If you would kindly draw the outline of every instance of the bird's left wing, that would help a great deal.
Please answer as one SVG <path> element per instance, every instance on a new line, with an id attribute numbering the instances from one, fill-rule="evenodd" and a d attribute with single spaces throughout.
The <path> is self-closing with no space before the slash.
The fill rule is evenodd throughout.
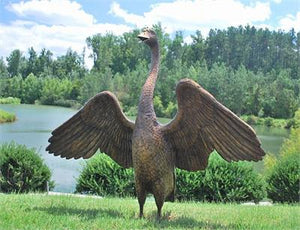
<path id="1" fill-rule="evenodd" d="M 69 159 L 73 158 L 77 159 L 82 157 L 84 158 L 88 158 L 95 154 L 98 149 L 108 155 L 119 164 L 125 168 L 132 167 L 132 149 L 131 140 L 134 127 L 134 123 L 128 120 L 123 113 L 116 97 L 110 92 L 104 91 L 89 100 L 83 108 L 67 121 L 52 132 L 52 136 L 49 140 L 50 143 L 46 149 L 49 153 Z"/>
<path id="2" fill-rule="evenodd" d="M 209 155 L 214 149 L 227 161 L 248 160 L 259 161 L 265 153 L 261 147 L 254 130 L 228 109 L 220 103 L 210 94 L 194 81 L 187 79 L 183 79 L 178 84 L 176 89 L 178 105 L 178 111 L 176 117 L 168 124 L 161 128 L 162 133 L 169 145 L 175 153 L 175 165 L 180 168 L 192 171 L 206 168 Z"/>

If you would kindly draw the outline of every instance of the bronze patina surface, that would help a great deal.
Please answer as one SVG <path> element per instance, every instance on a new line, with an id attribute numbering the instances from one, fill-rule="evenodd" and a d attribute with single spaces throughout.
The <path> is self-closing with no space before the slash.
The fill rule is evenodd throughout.
<path id="1" fill-rule="evenodd" d="M 150 29 L 146 29 L 137 37 L 151 48 L 151 67 L 149 75 L 142 89 L 138 107 L 138 113 L 135 123 L 127 119 L 121 110 L 118 100 L 111 92 L 105 91 L 90 99 L 86 105 L 75 115 L 52 132 L 52 136 L 49 140 L 50 144 L 47 148 L 48 152 L 68 159 L 89 158 L 99 149 L 125 168 L 134 167 L 136 188 L 140 209 L 140 217 L 143 217 L 143 208 L 147 193 L 153 193 L 158 210 L 157 214 L 160 218 L 163 204 L 166 200 L 174 200 L 175 180 L 174 171 L 176 167 L 191 171 L 203 170 L 207 167 L 208 157 L 214 149 L 227 161 L 250 160 L 256 161 L 261 160 L 264 153 L 253 129 L 220 103 L 209 93 L 193 80 L 183 79 L 177 84 L 176 91 L 178 106 L 178 112 L 174 119 L 166 125 L 161 125 L 157 120 L 153 105 L 153 94 L 159 70 L 159 45 L 155 32 Z"/>

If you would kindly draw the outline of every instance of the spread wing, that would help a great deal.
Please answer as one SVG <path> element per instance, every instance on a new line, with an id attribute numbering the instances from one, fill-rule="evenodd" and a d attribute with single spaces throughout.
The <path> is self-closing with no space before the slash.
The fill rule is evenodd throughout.
<path id="1" fill-rule="evenodd" d="M 256 161 L 261 160 L 264 153 L 257 138 L 254 130 L 248 125 L 240 119 L 231 111 L 220 103 L 210 94 L 194 81 L 187 79 L 183 79 L 178 84 L 176 90 L 178 105 L 178 111 L 176 117 L 169 123 L 162 127 L 162 133 L 176 154 L 176 167 L 192 171 L 206 168 L 209 155 L 214 149 L 227 161 L 250 160 Z"/>
<path id="2" fill-rule="evenodd" d="M 121 109 L 117 99 L 112 93 L 106 91 L 101 93 L 100 93 L 88 101 L 88 102 L 83 108 L 67 121 L 52 132 L 52 136 L 49 140 L 50 143 L 46 150 L 52 153 L 56 156 L 60 156 L 68 159 L 73 158 L 77 159 L 82 157 L 87 158 L 91 157 L 99 149 L 107 154 L 119 164 L 125 168 L 132 167 L 132 142 L 131 140 L 134 127 L 134 124 L 126 118 Z"/>

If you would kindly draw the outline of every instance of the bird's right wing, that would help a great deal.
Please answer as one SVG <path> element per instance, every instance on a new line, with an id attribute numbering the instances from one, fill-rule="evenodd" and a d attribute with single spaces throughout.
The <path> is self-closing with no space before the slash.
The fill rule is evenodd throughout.
<path id="1" fill-rule="evenodd" d="M 132 167 L 132 140 L 131 140 L 134 127 L 134 123 L 128 120 L 123 113 L 116 97 L 111 92 L 105 91 L 90 99 L 88 102 L 83 108 L 67 121 L 52 132 L 52 136 L 49 140 L 50 143 L 46 150 L 55 155 L 68 159 L 73 158 L 77 159 L 82 157 L 84 158 L 88 158 L 95 154 L 98 149 L 107 154 L 120 165 L 126 168 Z"/>
<path id="2" fill-rule="evenodd" d="M 176 155 L 176 159 L 175 166 L 184 169 L 192 171 L 206 168 L 209 155 L 214 149 L 227 161 L 250 160 L 256 161 L 261 160 L 264 153 L 253 129 L 239 118 L 232 112 L 215 99 L 214 97 L 194 81 L 187 79 L 183 79 L 178 84 L 176 89 L 178 105 L 178 111 L 176 117 L 168 124 L 161 128 L 164 137 Z"/>

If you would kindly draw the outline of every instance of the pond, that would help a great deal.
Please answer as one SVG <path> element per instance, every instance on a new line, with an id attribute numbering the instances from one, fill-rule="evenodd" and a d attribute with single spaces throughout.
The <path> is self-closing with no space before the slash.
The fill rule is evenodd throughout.
<path id="1" fill-rule="evenodd" d="M 36 105 L 0 105 L 0 109 L 15 113 L 17 117 L 17 121 L 13 123 L 8 123 L 0 124 L 0 143 L 14 141 L 19 144 L 23 144 L 29 147 L 35 148 L 40 154 L 52 172 L 52 180 L 54 180 L 56 185 L 54 191 L 65 192 L 74 192 L 77 178 L 84 162 L 82 159 L 76 160 L 68 160 L 53 156 L 45 151 L 51 131 L 57 127 L 77 112 L 76 110 L 60 107 Z M 288 130 L 278 128 L 254 127 L 262 144 L 263 149 L 267 152 L 278 154 L 281 145 L 284 139 L 288 136 L 289 132 Z M 262 166 L 262 162 L 254 163 L 256 169 L 261 170 Z M 160 122 L 165 122 L 169 120 L 165 119 Z"/>

